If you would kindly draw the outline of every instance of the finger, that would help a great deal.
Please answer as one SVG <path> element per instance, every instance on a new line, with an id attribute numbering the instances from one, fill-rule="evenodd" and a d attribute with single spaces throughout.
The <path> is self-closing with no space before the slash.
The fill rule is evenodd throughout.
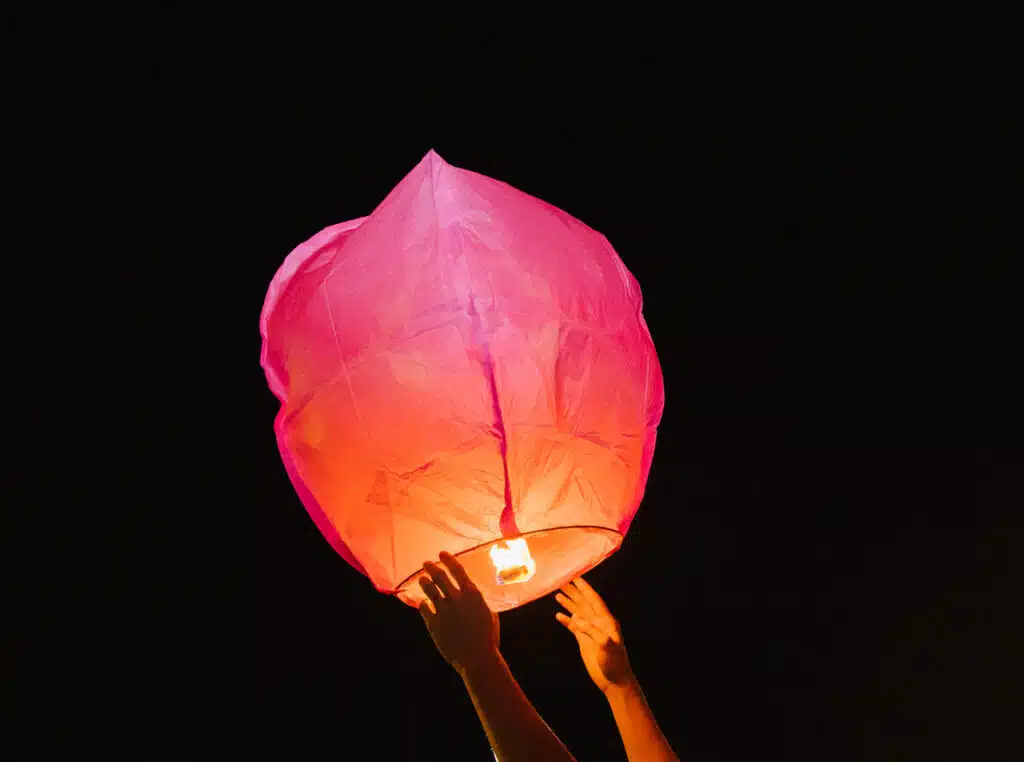
<path id="1" fill-rule="evenodd" d="M 608 634 L 595 624 L 589 617 L 574 615 L 572 618 L 572 622 L 577 631 L 586 635 L 600 645 L 604 645 L 609 639 Z"/>
<path id="2" fill-rule="evenodd" d="M 593 624 L 604 632 L 607 637 L 616 642 L 621 640 L 618 622 L 613 616 L 600 596 L 583 578 L 579 577 L 574 580 L 573 584 L 580 592 L 587 604 L 587 608 L 591 613 L 590 620 Z"/>
<path id="3" fill-rule="evenodd" d="M 582 643 L 583 639 L 600 643 L 604 640 L 595 640 L 589 629 L 580 619 L 568 616 L 558 611 L 555 616 L 557 620 L 571 632 Z"/>
<path id="4" fill-rule="evenodd" d="M 451 598 L 456 591 L 452 581 L 445 569 L 431 562 L 424 562 L 424 569 L 429 575 L 434 584 L 440 589 L 445 598 Z"/>
<path id="5" fill-rule="evenodd" d="M 443 595 L 437 585 L 428 577 L 420 577 L 419 582 L 421 588 L 427 597 L 435 606 L 436 611 L 436 604 L 443 599 Z"/>
<path id="6" fill-rule="evenodd" d="M 443 550 L 440 554 L 440 559 L 447 568 L 458 585 L 460 590 L 475 589 L 475 586 L 462 564 L 451 554 Z"/>
<path id="7" fill-rule="evenodd" d="M 429 624 L 436 612 L 430 600 L 426 599 L 419 604 L 418 609 L 421 616 L 426 623 Z"/>
<path id="8" fill-rule="evenodd" d="M 563 613 L 559 612 L 555 616 L 556 620 L 559 622 L 575 636 L 578 638 L 587 637 L 579 628 L 573 618 Z"/>
<path id="9" fill-rule="evenodd" d="M 575 602 L 578 606 L 585 607 L 589 605 L 581 590 L 577 589 L 571 582 L 565 584 L 560 588 L 561 592 Z"/>
<path id="10" fill-rule="evenodd" d="M 574 615 L 578 613 L 580 609 L 577 604 L 561 592 L 560 592 L 555 595 L 555 600 L 569 612 Z"/>
<path id="11" fill-rule="evenodd" d="M 606 616 L 611 617 L 611 613 L 601 597 L 587 581 L 582 576 L 577 578 L 573 581 L 574 585 L 580 590 L 583 596 L 590 606 L 596 611 Z"/>
<path id="12" fill-rule="evenodd" d="M 613 636 L 612 628 L 606 625 L 601 616 L 595 614 L 592 610 L 579 606 L 570 600 L 566 599 L 568 605 L 562 601 L 558 601 L 571 612 L 573 620 L 577 622 L 582 627 L 588 628 L 588 631 L 596 632 L 600 632 L 604 638 L 609 638 Z"/>

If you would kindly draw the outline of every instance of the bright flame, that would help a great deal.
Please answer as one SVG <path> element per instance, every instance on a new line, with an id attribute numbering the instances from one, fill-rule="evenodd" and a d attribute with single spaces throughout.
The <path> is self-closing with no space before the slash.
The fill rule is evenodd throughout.
<path id="1" fill-rule="evenodd" d="M 528 581 L 536 571 L 536 564 L 530 553 L 526 540 L 521 537 L 495 543 L 489 550 L 489 554 L 496 571 L 496 577 L 498 584 L 507 584 Z"/>

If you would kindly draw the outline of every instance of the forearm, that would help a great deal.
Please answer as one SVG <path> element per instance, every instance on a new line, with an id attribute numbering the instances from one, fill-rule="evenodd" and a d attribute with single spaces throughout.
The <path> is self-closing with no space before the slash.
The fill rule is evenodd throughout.
<path id="1" fill-rule="evenodd" d="M 463 674 L 463 680 L 497 759 L 501 762 L 575 762 L 574 758 L 529 702 L 499 653 Z"/>
<path id="2" fill-rule="evenodd" d="M 612 686 L 606 694 L 612 712 L 630 762 L 679 762 L 679 758 L 672 749 L 657 723 L 638 682 L 634 679 L 622 686 Z"/>

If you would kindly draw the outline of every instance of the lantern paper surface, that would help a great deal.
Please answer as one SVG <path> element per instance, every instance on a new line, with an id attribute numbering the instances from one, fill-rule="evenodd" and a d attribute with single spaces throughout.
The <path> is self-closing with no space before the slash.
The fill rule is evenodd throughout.
<path id="1" fill-rule="evenodd" d="M 445 550 L 458 556 L 495 611 L 506 610 L 539 597 L 594 566 L 618 549 L 643 496 L 664 401 L 661 369 L 642 313 L 640 289 L 605 237 L 558 209 L 496 180 L 449 165 L 431 151 L 368 217 L 328 227 L 292 251 L 273 280 L 262 312 L 263 364 L 270 386 L 282 404 L 274 427 L 286 469 L 305 506 L 331 545 L 378 588 L 416 606 L 423 598 L 417 582 L 424 563 Z"/>

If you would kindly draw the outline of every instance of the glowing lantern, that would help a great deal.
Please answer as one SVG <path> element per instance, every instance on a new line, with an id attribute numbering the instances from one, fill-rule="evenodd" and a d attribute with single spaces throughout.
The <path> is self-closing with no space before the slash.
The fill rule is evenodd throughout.
<path id="1" fill-rule="evenodd" d="M 369 217 L 328 227 L 292 251 L 272 281 L 261 318 L 262 362 L 271 388 L 282 404 L 274 426 L 286 469 L 308 512 L 337 551 L 381 590 L 417 606 L 422 563 L 446 550 L 458 556 L 495 611 L 511 608 L 542 596 L 594 566 L 618 548 L 643 496 L 664 401 L 661 371 L 641 309 L 640 287 L 604 237 L 562 211 L 496 180 L 450 166 L 431 151 Z"/>

